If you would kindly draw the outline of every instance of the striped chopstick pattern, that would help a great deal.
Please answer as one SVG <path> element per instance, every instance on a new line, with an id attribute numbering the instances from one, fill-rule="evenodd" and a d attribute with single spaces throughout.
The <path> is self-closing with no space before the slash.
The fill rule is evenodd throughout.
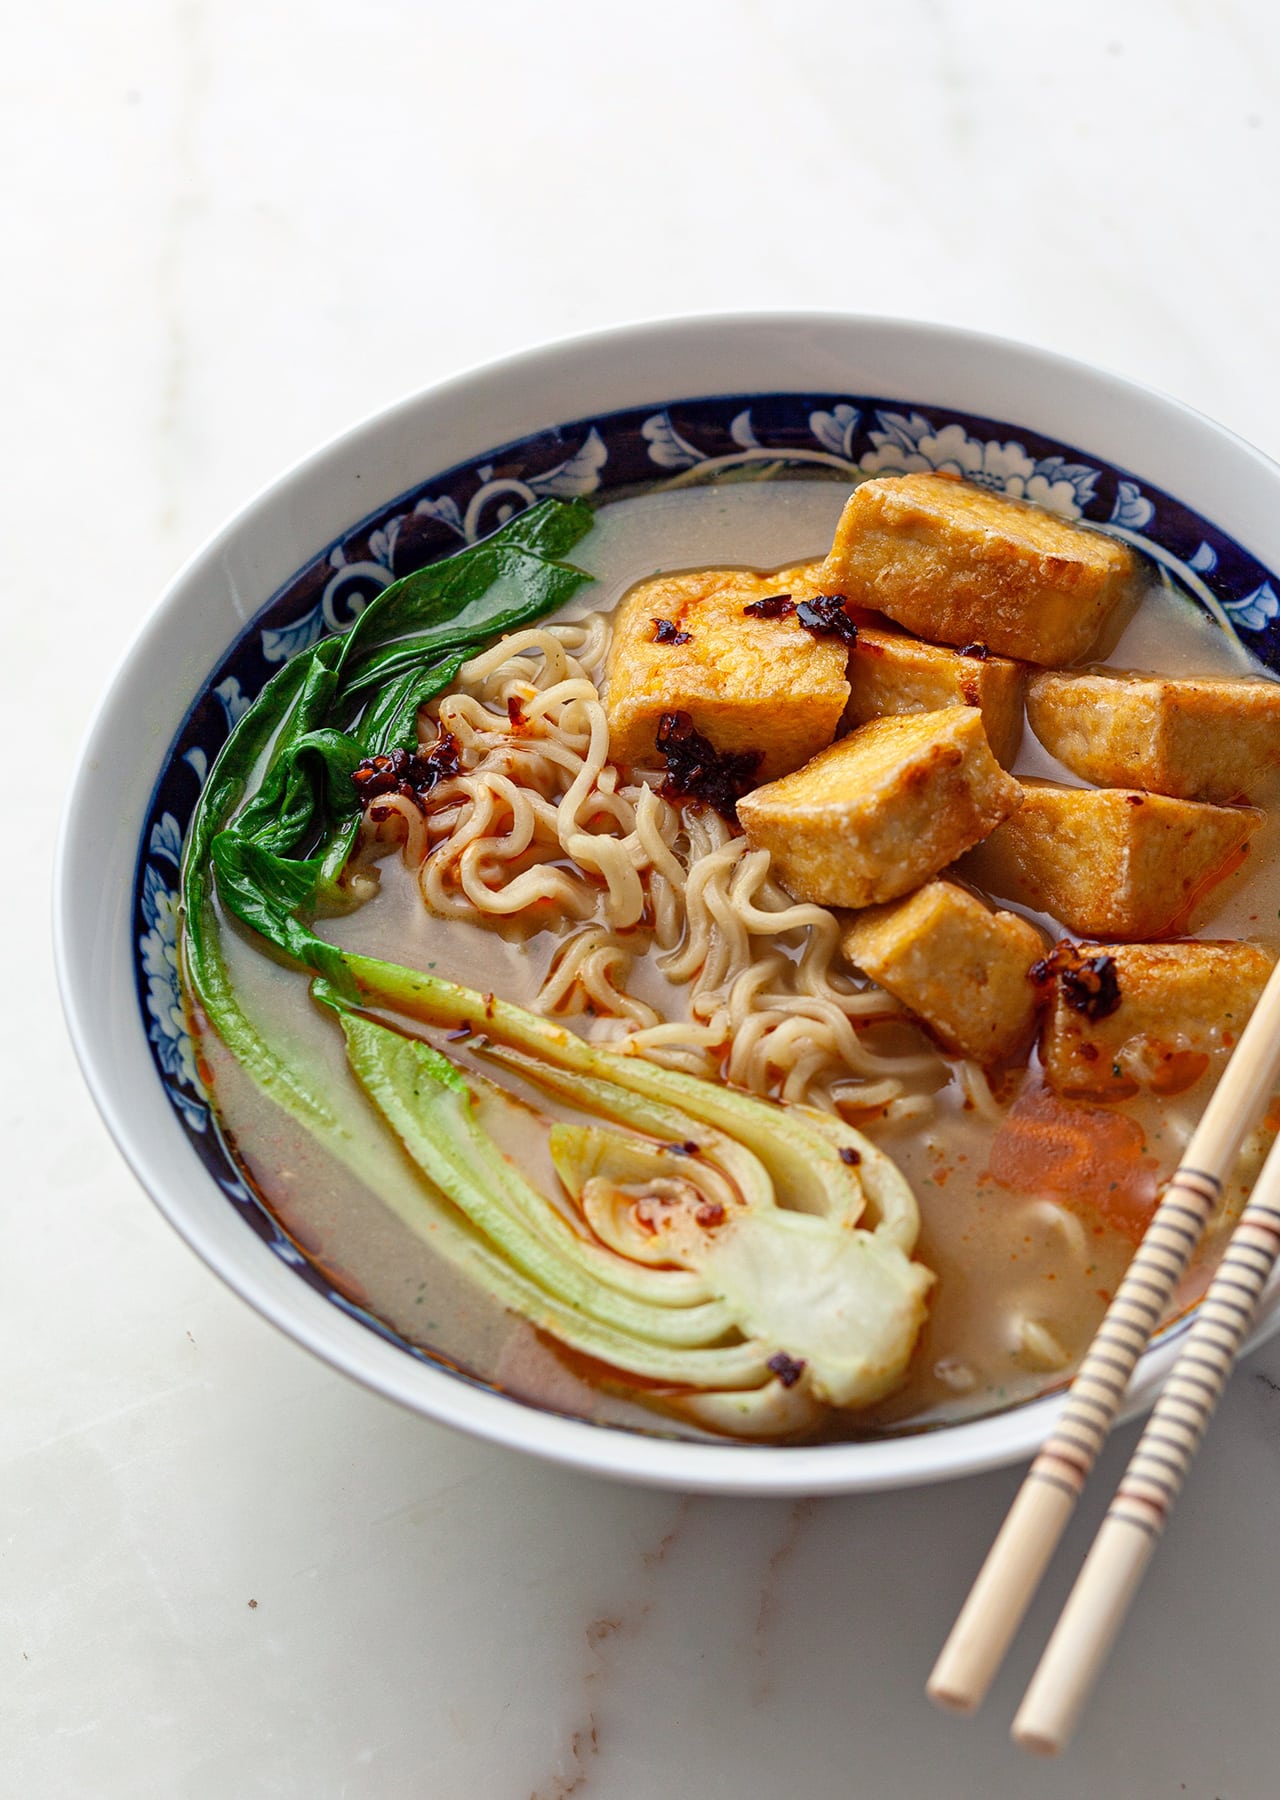
<path id="1" fill-rule="evenodd" d="M 1024 1481 L 937 1659 L 927 1685 L 931 1698 L 951 1710 L 970 1713 L 981 1703 L 1037 1588 L 1116 1416 L 1141 1353 L 1165 1312 L 1246 1139 L 1280 1080 L 1280 964 L 1278 960 L 1224 1072 L 1070 1389 L 1055 1427 Z M 1194 1378 L 1173 1387 L 1168 1405 L 1151 1420 L 1164 1439 L 1149 1439 L 1140 1479 L 1124 1483 L 1121 1513 L 1108 1513 L 1013 1726 L 1017 1742 L 1046 1753 L 1062 1746 L 1134 1593 L 1163 1521 L 1243 1336 L 1266 1258 L 1280 1248 L 1280 1186 L 1280 1152 L 1273 1147 L 1248 1209 L 1247 1253 L 1225 1259 L 1218 1294 L 1226 1303 L 1189 1347 L 1204 1361 L 1188 1365 Z"/>
<path id="2" fill-rule="evenodd" d="M 1273 1144 L 1252 1195 L 1239 1220 L 1048 1643 L 1012 1725 L 1015 1741 L 1037 1753 L 1052 1754 L 1064 1749 L 1119 1632 L 1253 1320 L 1258 1301 L 1280 1254 L 1280 1145 Z"/>
<path id="3" fill-rule="evenodd" d="M 1217 1404 L 1255 1314 L 1257 1303 L 1280 1250 L 1280 1206 L 1255 1193 L 1240 1219 L 1200 1307 L 1185 1344 L 1155 1406 L 1109 1512 L 1157 1537 L 1161 1531 Z"/>
<path id="4" fill-rule="evenodd" d="M 1028 1477 L 1066 1491 L 1074 1499 L 1079 1496 L 1106 1441 L 1135 1368 L 1166 1311 L 1176 1287 L 1221 1195 L 1221 1184 L 1212 1174 L 1183 1167 L 1174 1175 L 1100 1327 L 1075 1376 L 1059 1421 L 1033 1461 Z"/>

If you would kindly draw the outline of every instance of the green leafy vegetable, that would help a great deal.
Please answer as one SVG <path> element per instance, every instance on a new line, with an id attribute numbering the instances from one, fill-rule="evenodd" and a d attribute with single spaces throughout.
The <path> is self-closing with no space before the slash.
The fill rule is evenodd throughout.
<path id="1" fill-rule="evenodd" d="M 415 741 L 417 712 L 421 705 L 452 682 L 473 647 L 468 645 L 440 662 L 433 662 L 424 668 L 420 659 L 399 651 L 406 659 L 402 671 L 389 678 L 370 699 L 361 717 L 361 735 L 369 755 L 385 754 L 396 748 L 411 748 Z"/>
<path id="2" fill-rule="evenodd" d="M 327 638 L 297 659 L 301 673 L 300 689 L 282 718 L 272 746 L 270 764 L 253 798 L 247 803 L 236 824 L 240 834 L 281 855 L 305 837 L 315 822 L 324 791 L 316 791 L 314 767 L 308 767 L 308 744 L 328 720 L 338 684 L 336 665 L 341 655 L 341 642 Z M 274 710 L 271 683 L 250 710 L 249 717 L 260 711 L 269 716 Z"/>
<path id="3" fill-rule="evenodd" d="M 547 500 L 516 516 L 490 538 L 394 582 L 365 609 L 344 641 L 343 666 L 345 690 L 352 694 L 398 673 L 401 666 L 391 656 L 411 653 L 421 659 L 510 630 L 564 604 L 588 576 L 562 560 L 592 526 L 592 512 L 583 500 L 566 503 Z"/>
<path id="4" fill-rule="evenodd" d="M 192 994 L 246 1073 L 355 1171 L 367 1174 L 368 1147 L 321 1091 L 245 1014 L 226 970 L 215 902 L 315 979 L 312 994 L 341 1021 L 350 1068 L 370 1101 L 420 1175 L 406 1201 L 404 1163 L 387 1188 L 388 1203 L 445 1258 L 536 1327 L 627 1377 L 664 1389 L 664 1402 L 707 1426 L 744 1435 L 794 1433 L 828 1406 L 867 1405 L 899 1381 L 921 1325 L 930 1274 L 909 1259 L 919 1226 L 913 1195 L 892 1163 L 850 1126 L 803 1108 L 786 1108 L 594 1044 L 521 1008 L 409 968 L 341 951 L 314 930 L 316 908 L 336 893 L 360 818 L 352 774 L 366 758 L 415 745 L 417 708 L 452 681 L 477 644 L 561 606 L 587 577 L 563 559 L 591 524 L 586 505 L 546 502 L 512 520 L 491 538 L 393 584 L 366 608 L 345 638 L 329 637 L 285 665 L 233 730 L 211 774 L 192 823 L 183 865 L 184 965 Z M 473 1052 L 605 1123 L 552 1125 L 547 1142 L 571 1209 L 544 1196 L 501 1150 L 484 1121 L 514 1103 L 487 1076 L 463 1072 L 433 1045 L 369 1015 L 377 1010 L 438 1027 L 485 1021 Z"/>
<path id="5" fill-rule="evenodd" d="M 188 987 L 229 1050 L 258 1086 L 301 1123 L 332 1141 L 339 1128 L 336 1115 L 322 1096 L 299 1076 L 290 1059 L 274 1050 L 245 1015 L 229 976 L 222 951 L 212 893 L 214 874 L 212 847 L 222 824 L 243 796 L 283 721 L 288 719 L 310 670 L 309 658 L 293 659 L 267 684 L 257 702 L 234 727 L 207 780 L 188 831 L 182 865 L 183 965 Z"/>
<path id="6" fill-rule="evenodd" d="M 458 1069 L 434 1048 L 362 1016 L 321 984 L 315 992 L 340 1013 L 353 1072 L 416 1163 L 514 1269 L 541 1291 L 543 1316 L 561 1340 L 634 1376 L 696 1390 L 699 1416 L 727 1397 L 776 1387 L 779 1362 L 801 1392 L 769 1398 L 772 1430 L 783 1407 L 806 1421 L 817 1404 L 867 1405 L 898 1384 L 917 1337 L 931 1278 L 878 1223 L 871 1231 L 853 1225 L 842 1195 L 819 1215 L 780 1208 L 763 1166 L 749 1202 L 732 1177 L 741 1171 L 742 1146 L 707 1125 L 719 1091 L 713 1084 L 683 1077 L 687 1111 L 643 1117 L 646 1125 L 692 1133 L 698 1153 L 598 1127 L 553 1125 L 550 1140 L 556 1167 L 593 1238 L 581 1236 L 499 1151 L 477 1120 L 471 1088 Z M 638 1123 L 635 1096 L 618 1081 L 624 1065 L 637 1059 L 599 1051 L 608 1081 L 561 1072 L 557 1086 L 579 1105 L 628 1127 Z M 737 1095 L 761 1138 L 786 1115 L 766 1102 Z M 878 1155 L 851 1127 L 836 1127 L 861 1155 Z M 696 1276 L 698 1287 L 664 1298 L 662 1285 Z M 500 1034 L 520 1009 L 508 1008 L 500 1022 L 486 1015 L 486 1032 Z M 457 991 L 474 1012 L 483 997 Z"/>
<path id="7" fill-rule="evenodd" d="M 546 500 L 510 521 L 493 536 L 391 584 L 366 607 L 346 637 L 329 637 L 290 661 L 260 694 L 226 742 L 206 785 L 190 829 L 183 869 L 188 974 L 192 988 L 220 1034 L 238 1010 L 211 934 L 210 865 L 216 874 L 218 896 L 226 909 L 284 953 L 345 989 L 347 980 L 341 960 L 307 923 L 319 902 L 337 898 L 337 883 L 354 841 L 361 809 L 350 776 L 364 759 L 414 745 L 419 705 L 447 686 L 478 642 L 563 604 L 589 576 L 562 559 L 592 526 L 586 503 Z M 235 811 L 255 779 L 256 791 Z"/>

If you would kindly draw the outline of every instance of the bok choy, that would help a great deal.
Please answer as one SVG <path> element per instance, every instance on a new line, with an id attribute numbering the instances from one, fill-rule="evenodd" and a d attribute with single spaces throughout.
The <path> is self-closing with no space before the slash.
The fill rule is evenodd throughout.
<path id="1" fill-rule="evenodd" d="M 287 663 L 237 725 L 211 773 L 189 833 L 183 866 L 184 968 L 191 998 L 249 1076 L 333 1153 L 363 1175 L 361 1142 L 344 1117 L 344 1104 L 245 1014 L 226 969 L 219 906 L 313 978 L 312 994 L 341 1030 L 351 1073 L 420 1176 L 411 1223 L 447 1261 L 540 1331 L 601 1365 L 604 1380 L 633 1385 L 706 1427 L 739 1435 L 784 1435 L 812 1427 L 828 1407 L 865 1407 L 900 1381 L 922 1324 L 931 1274 L 911 1258 L 919 1226 L 913 1194 L 891 1161 L 846 1123 L 799 1106 L 782 1106 L 588 1042 L 550 1020 L 423 972 L 341 950 L 316 932 L 316 912 L 342 898 L 341 876 L 359 824 L 360 802 L 351 776 L 366 759 L 415 745 L 417 711 L 484 641 L 560 606 L 588 577 L 563 559 L 591 524 L 586 506 L 543 502 L 482 543 L 395 583 L 367 607 L 344 638 L 329 638 Z M 585 1123 L 550 1123 L 546 1141 L 563 1193 L 544 1195 L 503 1151 L 485 1121 L 513 1105 L 503 1074 L 559 1100 Z M 422 1036 L 422 1028 L 471 1028 L 466 1069 Z M 538 1128 L 536 1115 L 521 1109 L 521 1130 Z"/>

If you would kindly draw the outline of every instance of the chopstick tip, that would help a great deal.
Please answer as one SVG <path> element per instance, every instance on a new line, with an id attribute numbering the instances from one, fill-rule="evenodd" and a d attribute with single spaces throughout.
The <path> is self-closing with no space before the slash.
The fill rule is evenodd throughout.
<path id="1" fill-rule="evenodd" d="M 961 1716 L 972 1716 L 978 1709 L 981 1697 L 933 1676 L 926 1685 L 926 1696 L 940 1709 L 951 1714 Z"/>
<path id="2" fill-rule="evenodd" d="M 1046 1758 L 1059 1755 L 1065 1746 L 1063 1741 L 1050 1735 L 1044 1731 L 1023 1726 L 1015 1719 L 1010 1734 L 1012 1741 L 1021 1748 L 1036 1755 Z"/>

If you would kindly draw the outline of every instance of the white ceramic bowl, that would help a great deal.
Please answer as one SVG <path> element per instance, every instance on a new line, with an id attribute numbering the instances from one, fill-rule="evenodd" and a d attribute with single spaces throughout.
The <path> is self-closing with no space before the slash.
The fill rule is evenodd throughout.
<path id="1" fill-rule="evenodd" d="M 881 1488 L 946 1478 L 1029 1456 L 1051 1426 L 1059 1402 L 1048 1398 L 960 1426 L 869 1442 L 791 1448 L 686 1443 L 594 1426 L 508 1399 L 410 1354 L 340 1303 L 248 1220 L 244 1194 L 215 1178 L 202 1155 L 210 1140 L 173 1011 L 171 890 L 183 780 L 191 791 L 241 700 L 240 676 L 217 678 L 236 639 L 249 675 L 318 631 L 341 625 L 352 592 L 384 584 L 398 527 L 370 541 L 368 523 L 390 515 L 449 540 L 494 528 L 502 509 L 539 493 L 585 491 L 719 457 L 742 461 L 781 447 L 793 458 L 894 468 L 951 466 L 1005 491 L 1030 494 L 1130 531 L 1189 580 L 1276 664 L 1279 608 L 1266 571 L 1280 567 L 1280 470 L 1251 447 L 1178 403 L 1090 367 L 997 339 L 916 323 L 797 313 L 672 321 L 575 338 L 458 377 L 376 416 L 313 455 L 254 500 L 179 573 L 125 657 L 88 735 L 63 827 L 56 873 L 56 947 L 64 1004 L 87 1082 L 121 1150 L 164 1214 L 204 1260 L 263 1315 L 336 1367 L 431 1418 L 587 1471 L 650 1484 L 745 1494 L 807 1494 Z M 1142 1360 L 1129 1410 L 1148 1405 L 1173 1358 L 1175 1329 Z M 1272 1283 L 1258 1334 L 1277 1325 L 1280 1293 Z M 272 627 L 248 626 L 275 595 Z M 279 591 L 307 566 L 311 577 L 281 600 Z"/>

